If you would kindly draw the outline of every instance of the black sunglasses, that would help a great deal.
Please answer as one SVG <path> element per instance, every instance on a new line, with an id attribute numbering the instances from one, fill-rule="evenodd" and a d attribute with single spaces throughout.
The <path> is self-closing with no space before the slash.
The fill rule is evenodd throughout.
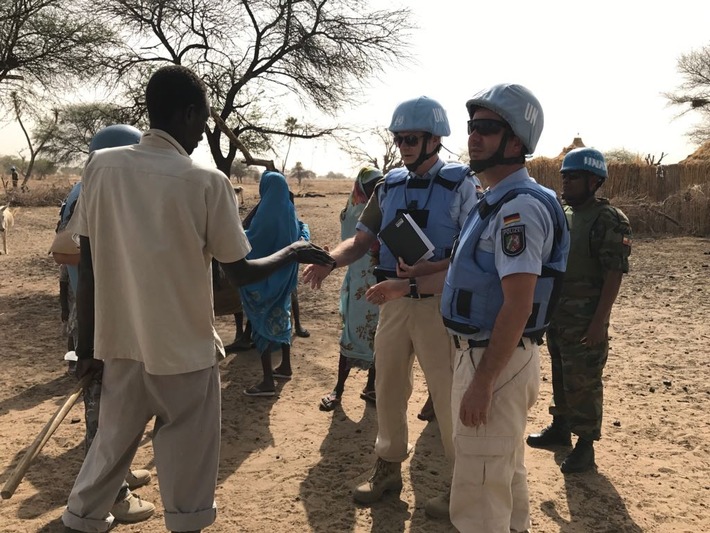
<path id="1" fill-rule="evenodd" d="M 412 134 L 403 136 L 396 134 L 394 136 L 394 143 L 399 147 L 403 142 L 410 147 L 414 147 L 418 145 L 420 140 L 423 136 L 417 135 Z"/>
<path id="2" fill-rule="evenodd" d="M 472 119 L 467 121 L 468 129 L 468 134 L 470 135 L 474 132 L 478 132 L 480 135 L 485 136 L 494 135 L 499 133 L 509 127 L 506 122 L 494 119 Z"/>
<path id="3" fill-rule="evenodd" d="M 585 178 L 589 177 L 588 176 L 588 175 L 581 172 L 568 171 L 566 172 L 561 173 L 561 179 L 564 180 L 575 180 Z"/>

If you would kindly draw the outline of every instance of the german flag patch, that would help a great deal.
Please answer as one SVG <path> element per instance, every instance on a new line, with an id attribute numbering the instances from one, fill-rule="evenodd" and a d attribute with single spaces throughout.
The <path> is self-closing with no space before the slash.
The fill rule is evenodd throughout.
<path id="1" fill-rule="evenodd" d="M 514 213 L 503 218 L 503 225 L 506 226 L 510 224 L 519 223 L 521 220 L 519 213 Z"/>
<path id="2" fill-rule="evenodd" d="M 631 237 L 624 235 L 622 239 L 622 244 L 625 246 L 631 247 L 632 241 Z"/>

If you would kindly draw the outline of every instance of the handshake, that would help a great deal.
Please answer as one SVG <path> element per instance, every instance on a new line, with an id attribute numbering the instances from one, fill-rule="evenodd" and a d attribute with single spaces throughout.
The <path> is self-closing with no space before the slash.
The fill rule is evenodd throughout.
<path id="1" fill-rule="evenodd" d="M 300 240 L 290 245 L 291 251 L 295 256 L 296 263 L 317 265 L 323 267 L 327 267 L 329 271 L 333 269 L 335 264 L 335 260 L 330 255 L 327 250 L 316 245 L 308 241 Z"/>

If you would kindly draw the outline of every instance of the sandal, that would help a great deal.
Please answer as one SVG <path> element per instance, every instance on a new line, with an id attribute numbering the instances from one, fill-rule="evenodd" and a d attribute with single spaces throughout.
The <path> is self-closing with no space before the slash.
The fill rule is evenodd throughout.
<path id="1" fill-rule="evenodd" d="M 307 329 L 301 328 L 297 329 L 295 329 L 295 333 L 297 337 L 306 338 L 310 337 L 310 333 Z"/>
<path id="2" fill-rule="evenodd" d="M 273 368 L 275 369 L 272 369 L 272 376 L 277 379 L 287 381 L 292 379 L 292 373 L 288 374 L 285 373 L 277 368 Z"/>
<path id="3" fill-rule="evenodd" d="M 363 390 L 360 395 L 360 398 L 367 402 L 374 404 L 376 404 L 376 394 L 375 390 L 371 390 L 363 389 Z"/>
<path id="4" fill-rule="evenodd" d="M 276 394 L 275 390 L 262 390 L 257 385 L 243 391 L 244 395 L 254 397 L 272 397 Z"/>
<path id="5" fill-rule="evenodd" d="M 225 352 L 228 353 L 239 352 L 244 351 L 248 351 L 254 348 L 254 343 L 248 340 L 238 339 L 240 340 L 236 340 L 230 344 L 224 346 Z"/>
<path id="6" fill-rule="evenodd" d="M 341 399 L 334 390 L 321 399 L 319 406 L 320 410 L 328 412 L 333 410 L 341 403 Z"/>

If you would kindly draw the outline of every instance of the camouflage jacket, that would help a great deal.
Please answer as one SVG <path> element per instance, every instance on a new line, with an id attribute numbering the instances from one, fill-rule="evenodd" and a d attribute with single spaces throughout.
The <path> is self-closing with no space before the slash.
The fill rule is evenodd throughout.
<path id="1" fill-rule="evenodd" d="M 595 198 L 584 205 L 576 208 L 565 206 L 565 212 L 569 224 L 571 240 L 569 256 L 560 300 L 556 314 L 559 319 L 560 312 L 569 313 L 574 308 L 580 311 L 579 306 L 594 311 L 607 272 L 614 271 L 628 272 L 632 235 L 628 219 L 622 211 L 610 205 L 606 198 Z"/>

